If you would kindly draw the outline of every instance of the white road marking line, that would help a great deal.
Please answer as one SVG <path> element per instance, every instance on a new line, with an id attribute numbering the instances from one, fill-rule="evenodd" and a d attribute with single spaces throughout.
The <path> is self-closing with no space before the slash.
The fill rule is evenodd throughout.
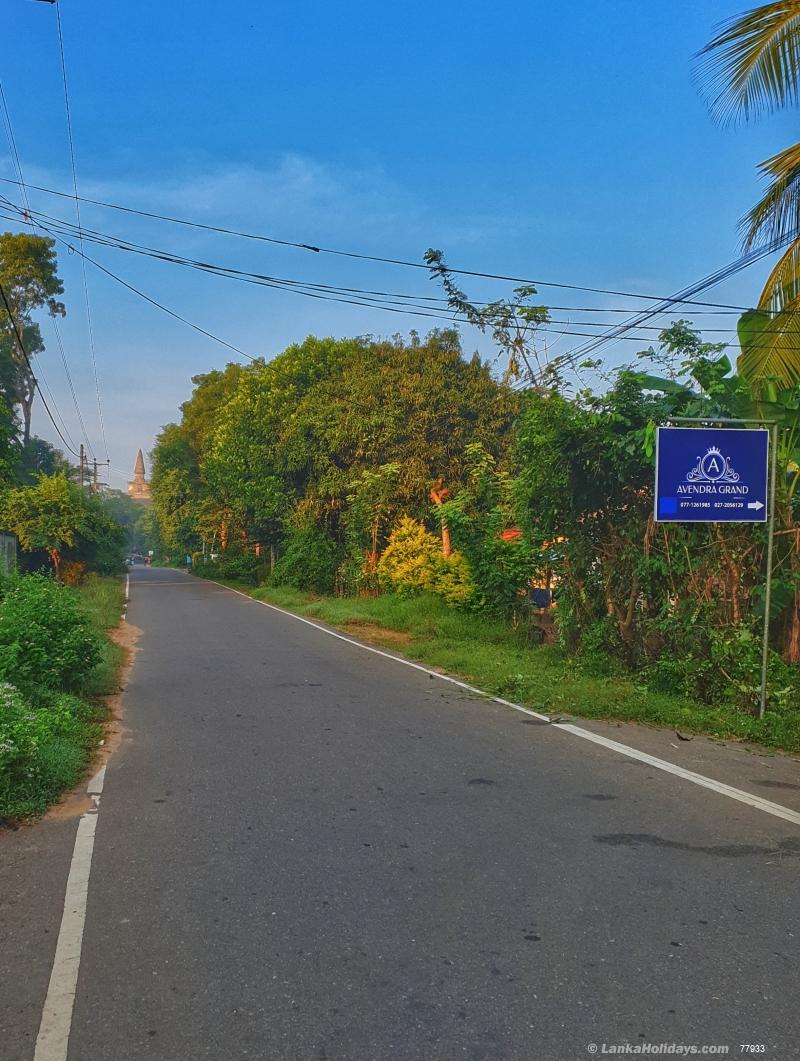
<path id="1" fill-rule="evenodd" d="M 92 797 L 93 807 L 82 816 L 79 821 L 67 883 L 62 917 L 51 974 L 35 1048 L 34 1061 L 66 1061 L 81 954 L 86 913 L 89 880 L 100 801 L 106 768 L 104 764 L 87 784 L 87 793 Z"/>
<path id="2" fill-rule="evenodd" d="M 573 724 L 553 723 L 554 728 L 599 745 L 710 790 L 792 823 L 800 826 L 800 812 L 794 810 L 692 771 L 683 768 L 622 743 L 615 741 Z M 332 637 L 435 677 L 487 699 L 543 721 L 550 722 L 550 717 L 510 701 L 492 695 L 474 686 L 391 653 L 366 644 L 330 629 L 310 619 L 256 598 L 230 587 L 222 587 L 251 601 L 310 626 Z"/>

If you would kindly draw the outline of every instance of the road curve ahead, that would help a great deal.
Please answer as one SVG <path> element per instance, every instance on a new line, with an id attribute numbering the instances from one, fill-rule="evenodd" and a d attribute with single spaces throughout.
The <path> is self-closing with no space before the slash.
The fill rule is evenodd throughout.
<path id="1" fill-rule="evenodd" d="M 255 1058 L 270 1061 L 572 1061 L 620 1044 L 727 1045 L 738 1058 L 741 1044 L 763 1044 L 770 1060 L 800 1057 L 796 993 L 800 828 L 485 700 L 214 585 L 173 571 L 133 569 L 129 620 L 144 631 L 124 706 L 127 736 L 109 764 L 97 827 L 81 965 L 68 1054 L 70 1061 L 193 1061 Z"/>

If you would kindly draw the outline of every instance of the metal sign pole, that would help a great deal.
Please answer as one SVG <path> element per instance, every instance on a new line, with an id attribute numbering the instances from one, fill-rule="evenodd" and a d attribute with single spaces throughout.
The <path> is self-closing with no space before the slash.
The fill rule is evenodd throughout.
<path id="1" fill-rule="evenodd" d="M 764 625 L 762 649 L 762 662 L 759 717 L 763 719 L 766 707 L 769 648 L 770 617 L 774 538 L 776 481 L 778 431 L 777 424 L 773 424 L 771 430 L 771 455 L 769 501 L 769 514 L 765 588 L 764 601 Z"/>
<path id="2" fill-rule="evenodd" d="M 711 430 L 713 425 L 724 425 L 723 429 L 756 424 L 769 430 L 763 470 L 764 478 L 757 480 L 760 490 L 755 502 L 748 502 L 746 508 L 759 514 L 766 507 L 765 520 L 747 518 L 744 507 L 740 513 L 726 504 L 713 513 L 705 514 L 701 505 L 696 506 L 702 510 L 697 514 L 684 516 L 672 488 L 662 497 L 659 469 L 660 446 L 657 441 L 655 516 L 657 521 L 677 522 L 766 522 L 768 531 L 764 601 L 764 615 L 759 706 L 759 719 L 764 717 L 767 700 L 770 621 L 774 549 L 775 507 L 778 449 L 778 425 L 772 420 L 704 417 L 676 417 L 668 419 L 671 424 L 686 424 Z M 704 471 L 701 461 L 698 466 L 696 478 L 702 480 Z M 674 468 L 667 477 L 668 482 L 675 483 Z M 659 442 L 662 429 L 671 432 L 672 428 L 659 428 Z"/>

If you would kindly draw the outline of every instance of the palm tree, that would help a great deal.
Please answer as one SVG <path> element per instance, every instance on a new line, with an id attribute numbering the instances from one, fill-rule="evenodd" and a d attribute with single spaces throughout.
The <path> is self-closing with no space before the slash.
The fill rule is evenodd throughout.
<path id="1" fill-rule="evenodd" d="M 741 354 L 738 370 L 753 385 L 771 378 L 788 387 L 800 383 L 800 144 L 795 144 L 761 163 L 758 169 L 770 181 L 761 199 L 742 220 L 744 250 L 771 247 L 785 251 L 766 281 L 755 313 L 746 314 L 740 325 Z M 711 114 L 722 123 L 749 118 L 800 103 L 800 0 L 775 0 L 729 21 L 701 52 L 701 75 L 709 88 Z"/>

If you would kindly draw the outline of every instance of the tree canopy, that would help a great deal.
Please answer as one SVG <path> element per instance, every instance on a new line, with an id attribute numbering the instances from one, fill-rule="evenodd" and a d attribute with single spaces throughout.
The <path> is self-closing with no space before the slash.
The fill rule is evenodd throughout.
<path id="1" fill-rule="evenodd" d="M 54 240 L 33 234 L 4 232 L 0 236 L 0 281 L 14 321 L 21 334 L 27 359 L 20 349 L 13 325 L 4 306 L 0 312 L 0 384 L 9 406 L 20 405 L 23 421 L 23 444 L 27 445 L 31 432 L 31 416 L 35 390 L 35 379 L 28 361 L 44 349 L 40 328 L 31 315 L 42 307 L 53 316 L 65 314 L 65 306 L 56 298 L 64 292 L 58 274 Z"/>

